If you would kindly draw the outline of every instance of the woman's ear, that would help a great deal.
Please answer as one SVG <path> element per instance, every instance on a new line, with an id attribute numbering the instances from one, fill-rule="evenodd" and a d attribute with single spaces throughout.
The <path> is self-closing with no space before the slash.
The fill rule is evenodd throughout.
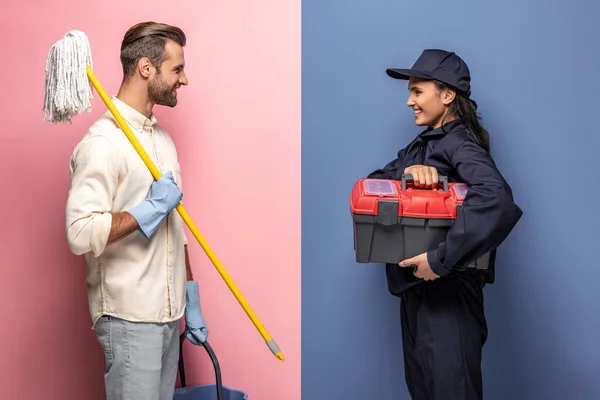
<path id="1" fill-rule="evenodd" d="M 450 89 L 447 89 L 443 91 L 442 96 L 442 102 L 447 106 L 451 104 L 454 100 L 456 96 L 456 92 L 454 90 Z"/>

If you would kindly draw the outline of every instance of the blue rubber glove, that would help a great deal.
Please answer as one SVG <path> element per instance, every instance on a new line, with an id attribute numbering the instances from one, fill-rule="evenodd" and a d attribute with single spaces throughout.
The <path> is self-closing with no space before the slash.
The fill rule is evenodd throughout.
<path id="1" fill-rule="evenodd" d="M 135 207 L 128 211 L 137 221 L 139 225 L 139 231 L 147 238 L 151 237 L 167 214 L 173 210 L 179 203 L 182 199 L 182 194 L 175 181 L 170 170 L 164 174 L 158 180 L 153 182 L 151 186 L 151 196 Z"/>
<path id="2" fill-rule="evenodd" d="M 192 343 L 196 345 L 200 345 L 206 341 L 208 334 L 208 329 L 202 313 L 199 298 L 199 294 L 198 283 L 195 281 L 186 281 L 186 298 L 185 321 L 185 330 L 186 338 Z"/>

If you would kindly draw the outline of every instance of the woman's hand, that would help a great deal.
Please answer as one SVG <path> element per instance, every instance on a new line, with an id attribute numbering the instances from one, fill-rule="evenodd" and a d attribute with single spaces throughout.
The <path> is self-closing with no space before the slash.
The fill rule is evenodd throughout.
<path id="1" fill-rule="evenodd" d="M 409 259 L 404 260 L 398 264 L 403 268 L 414 266 L 415 268 L 413 275 L 426 281 L 431 281 L 440 277 L 433 272 L 427 259 L 427 253 L 423 253 L 419 255 Z"/>
<path id="2" fill-rule="evenodd" d="M 415 165 L 408 167 L 404 171 L 405 176 L 409 174 L 412 175 L 414 187 L 422 187 L 433 188 L 437 187 L 438 181 L 439 180 L 438 173 L 436 168 L 422 165 Z"/>

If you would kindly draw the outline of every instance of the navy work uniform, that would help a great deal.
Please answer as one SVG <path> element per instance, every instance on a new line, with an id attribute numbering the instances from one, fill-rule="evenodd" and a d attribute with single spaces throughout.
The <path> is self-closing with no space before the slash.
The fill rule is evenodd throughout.
<path id="1" fill-rule="evenodd" d="M 424 165 L 436 168 L 439 175 L 446 175 L 449 182 L 463 182 L 470 186 L 462 210 L 448 232 L 445 241 L 427 255 L 432 271 L 441 277 L 430 282 L 414 277 L 414 268 L 403 268 L 396 264 L 385 265 L 389 292 L 401 298 L 401 315 L 405 376 L 409 392 L 413 400 L 474 400 L 483 398 L 481 366 L 482 349 L 487 337 L 487 326 L 484 311 L 483 286 L 493 280 L 493 267 L 491 271 L 457 268 L 468 264 L 488 252 L 492 254 L 492 267 L 496 247 L 500 245 L 522 216 L 522 210 L 514 203 L 511 189 L 497 168 L 490 154 L 473 140 L 461 119 L 456 119 L 437 129 L 427 129 L 416 137 L 407 147 L 399 151 L 396 159 L 370 174 L 369 178 L 393 179 L 400 180 L 405 168 L 415 165 Z M 387 70 L 390 76 L 402 79 L 412 76 L 437 79 L 470 94 L 468 69 L 462 60 L 453 54 L 436 52 L 429 55 L 426 51 L 411 70 Z"/>

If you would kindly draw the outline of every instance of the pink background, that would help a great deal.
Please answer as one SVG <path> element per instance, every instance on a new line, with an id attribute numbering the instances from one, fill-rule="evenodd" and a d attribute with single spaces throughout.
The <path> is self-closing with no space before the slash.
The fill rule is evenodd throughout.
<path id="1" fill-rule="evenodd" d="M 250 400 L 300 399 L 300 1 L 192 1 L 171 3 L 151 0 L 136 8 L 131 0 L 92 2 L 85 6 L 63 0 L 50 2 L 15 1 L 2 4 L 0 32 L 5 39 L 0 74 L 2 81 L 0 147 L 2 223 L 0 227 L 3 277 L 0 281 L 1 348 L 0 369 L 0 398 L 25 400 L 102 399 L 104 359 L 91 328 L 85 292 L 85 266 L 83 258 L 68 253 L 64 232 L 64 205 L 69 186 L 68 163 L 72 149 L 89 124 L 107 108 L 95 93 L 92 114 L 80 116 L 70 125 L 53 126 L 42 122 L 45 58 L 50 47 L 70 29 L 84 30 L 91 41 L 96 75 L 109 94 L 116 93 L 120 82 L 119 45 L 126 28 L 143 20 L 156 20 L 181 26 L 188 36 L 186 57 L 189 86 L 181 89 L 177 109 L 156 108 L 158 119 L 172 135 L 178 147 L 184 182 L 185 205 L 190 215 L 270 334 L 274 337 L 287 358 L 283 364 L 274 357 L 193 236 L 189 234 L 194 274 L 200 283 L 202 306 L 210 330 L 209 341 L 219 357 L 225 385 L 249 392 Z M 185 343 L 188 385 L 214 383 L 214 374 L 204 349 Z"/>

